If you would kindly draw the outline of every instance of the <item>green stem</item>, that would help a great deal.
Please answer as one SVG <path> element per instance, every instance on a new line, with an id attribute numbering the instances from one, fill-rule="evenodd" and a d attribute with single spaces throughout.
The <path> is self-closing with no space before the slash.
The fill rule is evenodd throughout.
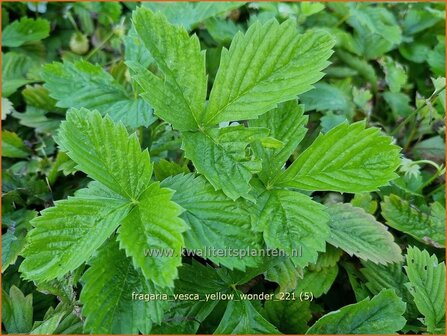
<path id="1" fill-rule="evenodd" d="M 115 35 L 113 31 L 112 31 L 102 42 L 97 46 L 86 56 L 85 60 L 89 60 L 94 54 L 104 47 L 105 44 Z"/>
<path id="2" fill-rule="evenodd" d="M 444 85 L 441 89 L 437 90 L 427 99 L 424 102 L 420 107 L 415 110 L 404 119 L 390 134 L 392 136 L 396 135 L 404 125 L 408 123 L 414 117 L 424 108 L 429 104 L 433 104 L 434 103 L 436 99 L 443 90 L 445 90 L 446 86 Z"/>

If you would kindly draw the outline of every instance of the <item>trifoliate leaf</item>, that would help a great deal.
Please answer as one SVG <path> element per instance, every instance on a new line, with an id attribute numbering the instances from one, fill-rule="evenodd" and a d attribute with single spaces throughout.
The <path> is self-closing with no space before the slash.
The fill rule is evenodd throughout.
<path id="1" fill-rule="evenodd" d="M 137 200 L 150 183 L 152 168 L 147 150 L 142 151 L 136 134 L 129 136 L 127 131 L 123 124 L 116 124 L 107 116 L 102 118 L 99 112 L 85 109 L 72 109 L 67 112 L 66 120 L 61 124 L 57 140 L 62 149 L 71 159 L 77 163 L 77 168 L 122 196 L 130 200 Z"/>
<path id="2" fill-rule="evenodd" d="M 201 176 L 196 177 L 192 174 L 173 176 L 163 181 L 161 185 L 176 191 L 172 200 L 186 210 L 181 216 L 191 228 L 184 235 L 186 248 L 197 252 L 205 253 L 199 257 L 207 258 L 218 264 L 223 265 L 231 269 L 236 268 L 244 271 L 246 267 L 256 267 L 260 258 L 249 256 L 244 257 L 232 256 L 205 255 L 210 249 L 223 250 L 233 249 L 238 250 L 244 250 L 248 247 L 258 249 L 262 249 L 262 238 L 259 234 L 253 233 L 247 236 L 247 232 L 251 230 L 250 205 L 241 199 L 233 201 L 221 191 L 217 191 Z"/>
<path id="3" fill-rule="evenodd" d="M 330 231 L 329 243 L 342 249 L 350 255 L 355 255 L 361 259 L 368 260 L 378 264 L 386 264 L 401 261 L 402 259 L 400 247 L 394 242 L 393 235 L 387 231 L 387 228 L 376 220 L 373 216 L 365 212 L 363 209 L 354 207 L 349 204 L 335 204 L 327 206 L 327 209 L 330 219 L 329 223 Z"/>
<path id="4" fill-rule="evenodd" d="M 2 133 L 2 157 L 17 158 L 27 158 L 30 154 L 30 149 L 25 145 L 23 141 L 16 133 L 5 130 Z"/>
<path id="5" fill-rule="evenodd" d="M 224 315 L 214 334 L 279 334 L 278 330 L 258 313 L 249 300 L 232 300 L 228 302 Z"/>
<path id="6" fill-rule="evenodd" d="M 158 182 L 150 185 L 141 195 L 136 203 L 136 205 L 129 214 L 123 221 L 119 231 L 118 239 L 120 242 L 120 246 L 126 250 L 126 254 L 132 258 L 136 267 L 141 269 L 145 277 L 161 287 L 173 286 L 173 281 L 177 276 L 177 268 L 181 263 L 181 251 L 184 245 L 182 234 L 186 227 L 183 221 L 178 217 L 182 211 L 180 206 L 171 201 L 173 191 L 160 187 Z"/>
<path id="7" fill-rule="evenodd" d="M 159 11 L 164 15 L 171 24 L 178 25 L 182 25 L 186 30 L 190 30 L 208 18 L 213 17 L 221 13 L 233 10 L 243 5 L 243 2 L 169 2 L 165 3 L 153 2 L 144 2 L 141 6 L 149 8 L 155 12 Z"/>
<path id="8" fill-rule="evenodd" d="M 339 310 L 326 314 L 321 318 L 308 330 L 306 334 L 363 334 L 367 333 L 384 334 L 390 334 L 395 333 L 404 327 L 406 320 L 402 316 L 405 311 L 405 303 L 397 296 L 393 290 L 388 289 L 382 291 L 371 299 L 367 298 L 358 303 L 345 306 Z"/>
<path id="9" fill-rule="evenodd" d="M 190 37 L 184 28 L 171 25 L 161 13 L 156 13 L 144 8 L 140 8 L 133 13 L 134 27 L 157 64 L 160 73 L 156 74 L 147 70 L 142 66 L 134 62 L 127 62 L 132 72 L 133 78 L 137 81 L 144 91 L 142 95 L 154 108 L 156 114 L 173 125 L 177 129 L 182 131 L 198 129 L 199 121 L 203 112 L 207 89 L 207 78 L 205 70 L 205 53 L 201 51 L 199 41 L 196 36 Z"/>
<path id="10" fill-rule="evenodd" d="M 263 139 L 268 135 L 268 129 L 262 128 L 247 128 L 241 125 L 217 129 L 210 129 L 203 132 L 190 132 L 184 133 L 183 144 L 183 148 L 185 151 L 185 157 L 189 158 L 194 164 L 197 171 L 205 176 L 215 189 L 222 189 L 227 196 L 234 200 L 241 196 L 248 199 L 253 199 L 249 194 L 251 187 L 249 184 L 253 174 L 261 170 L 261 162 L 246 153 L 246 149 L 250 143 Z"/>
<path id="11" fill-rule="evenodd" d="M 126 257 L 124 251 L 119 250 L 117 242 L 111 241 L 101 248 L 91 262 L 91 266 L 83 276 L 81 280 L 84 284 L 80 299 L 83 304 L 82 314 L 86 317 L 85 324 L 86 331 L 97 334 L 134 334 L 140 332 L 144 334 L 150 333 L 152 323 L 160 324 L 168 301 L 156 300 L 147 302 L 134 298 L 133 294 L 159 294 L 163 292 L 150 281 L 145 279 L 141 272 L 134 269 L 131 259 Z"/>
<path id="12" fill-rule="evenodd" d="M 2 47 L 18 47 L 28 42 L 37 41 L 44 39 L 49 36 L 50 27 L 50 23 L 46 20 L 41 18 L 34 19 L 23 17 L 19 20 L 17 20 L 5 27 L 2 32 Z"/>
<path id="13" fill-rule="evenodd" d="M 310 308 L 310 301 L 288 300 L 268 300 L 265 304 L 262 314 L 268 321 L 278 328 L 279 331 L 286 334 L 302 334 L 306 332 L 308 328 L 307 324 L 310 320 L 312 316 Z"/>
<path id="14" fill-rule="evenodd" d="M 378 187 L 385 185 L 391 180 L 397 177 L 395 171 L 400 164 L 399 149 L 396 145 L 391 144 L 391 138 L 380 134 L 380 130 L 376 128 L 365 128 L 365 122 L 359 122 L 349 125 L 344 123 L 332 129 L 327 134 L 320 134 L 314 142 L 299 156 L 285 172 L 281 174 L 275 182 L 275 186 L 292 187 L 305 190 L 325 190 L 345 192 L 364 192 L 377 190 Z"/>
<path id="15" fill-rule="evenodd" d="M 44 87 L 50 91 L 50 96 L 57 100 L 57 106 L 64 108 L 81 108 L 96 109 L 104 115 L 107 114 L 116 122 L 121 121 L 127 126 L 134 128 L 141 126 L 148 126 L 153 123 L 155 119 L 152 115 L 151 107 L 141 98 L 134 99 L 123 87 L 115 81 L 111 75 L 98 66 L 83 60 L 80 60 L 73 63 L 67 61 L 63 63 L 50 63 L 45 66 L 42 76 L 45 81 Z"/>
<path id="16" fill-rule="evenodd" d="M 129 211 L 130 203 L 125 199 L 96 182 L 92 182 L 88 188 L 79 190 L 74 197 L 55 202 L 55 207 L 48 208 L 42 211 L 42 215 L 34 219 L 31 223 L 35 228 L 28 233 L 27 240 L 27 245 L 23 254 L 26 258 L 19 267 L 25 278 L 37 281 L 45 281 L 59 277 L 75 269 L 88 260 L 95 250 L 109 237 Z"/>
<path id="17" fill-rule="evenodd" d="M 329 64 L 327 60 L 332 53 L 331 49 L 334 43 L 332 39 L 327 33 L 319 32 L 308 32 L 302 35 L 297 33 L 295 20 L 288 20 L 281 24 L 275 20 L 271 20 L 263 24 L 257 22 L 249 27 L 245 35 L 241 33 L 236 34 L 229 49 L 222 49 L 220 64 L 209 99 L 204 121 L 206 125 L 213 125 L 225 121 L 252 119 L 276 107 L 278 103 L 285 102 L 310 89 L 312 84 L 319 80 L 323 75 L 321 71 Z M 259 46 L 254 49 L 250 46 Z"/>
<path id="18" fill-rule="evenodd" d="M 438 263 L 438 259 L 435 255 L 431 255 L 425 250 L 422 251 L 415 247 L 409 247 L 406 255 L 407 265 L 405 268 L 408 276 L 409 282 L 407 285 L 413 297 L 417 307 L 424 317 L 424 323 L 427 327 L 428 333 L 441 334 L 445 333 L 445 294 L 446 282 L 445 263 Z"/>
<path id="19" fill-rule="evenodd" d="M 258 221 L 255 226 L 257 230 L 263 232 L 264 239 L 269 249 L 279 249 L 285 251 L 292 259 L 293 263 L 297 266 L 304 267 L 310 262 L 312 263 L 316 261 L 318 256 L 318 252 L 325 250 L 326 240 L 329 235 L 329 229 L 327 224 L 329 219 L 324 207 L 320 204 L 313 201 L 310 197 L 294 191 L 275 189 L 266 191 L 258 197 Z"/>
<path id="20" fill-rule="evenodd" d="M 279 105 L 279 107 L 264 114 L 258 119 L 250 121 L 250 126 L 270 128 L 270 136 L 282 142 L 283 146 L 275 149 L 267 148 L 260 143 L 253 144 L 253 150 L 256 156 L 262 160 L 262 171 L 258 174 L 263 182 L 267 183 L 273 179 L 278 173 L 304 137 L 307 131 L 305 127 L 309 118 L 303 115 L 304 111 L 303 107 L 297 104 L 296 101 L 290 101 Z"/>
<path id="21" fill-rule="evenodd" d="M 391 194 L 390 196 L 386 196 L 381 204 L 382 211 L 382 215 L 385 219 L 387 224 L 395 229 L 406 233 L 426 244 L 440 248 L 445 247 L 445 209 L 440 203 L 436 202 L 432 204 L 428 213 L 421 210 L 407 201 L 400 198 L 399 196 Z"/>

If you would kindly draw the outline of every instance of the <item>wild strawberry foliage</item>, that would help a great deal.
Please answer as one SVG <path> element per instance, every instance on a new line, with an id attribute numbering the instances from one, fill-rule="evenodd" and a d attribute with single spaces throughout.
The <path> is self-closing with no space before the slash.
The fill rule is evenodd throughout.
<path id="1" fill-rule="evenodd" d="M 445 210 L 442 124 L 445 117 L 445 69 L 444 4 L 418 4 L 221 3 L 193 3 L 132 3 L 14 4 L 4 5 L 2 91 L 3 212 L 2 259 L 3 286 L 2 309 L 3 330 L 8 333 L 190 334 L 199 333 L 234 334 L 348 334 L 445 333 Z M 37 20 L 25 15 L 30 12 L 43 14 Z"/>

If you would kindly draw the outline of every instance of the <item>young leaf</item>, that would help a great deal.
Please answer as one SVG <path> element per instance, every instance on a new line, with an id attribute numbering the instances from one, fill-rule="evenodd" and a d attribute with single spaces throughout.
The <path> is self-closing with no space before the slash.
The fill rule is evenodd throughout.
<path id="1" fill-rule="evenodd" d="M 181 216 L 191 229 L 184 233 L 186 249 L 206 251 L 210 249 L 227 249 L 244 250 L 248 247 L 262 249 L 262 238 L 259 234 L 253 233 L 249 235 L 245 234 L 251 229 L 251 222 L 249 205 L 243 200 L 232 201 L 221 191 L 216 191 L 203 177 L 189 174 L 170 177 L 162 182 L 161 186 L 176 190 L 172 200 L 186 210 Z M 236 268 L 244 271 L 246 267 L 255 267 L 259 261 L 258 257 L 247 256 L 243 258 L 237 257 L 212 255 L 208 256 L 202 255 L 215 263 L 223 265 L 231 269 Z"/>
<path id="2" fill-rule="evenodd" d="M 177 268 L 181 263 L 181 250 L 184 245 L 182 233 L 186 228 L 184 222 L 178 217 L 182 211 L 181 207 L 175 203 L 171 201 L 173 191 L 160 187 L 158 182 L 150 185 L 141 195 L 138 200 L 136 205 L 129 214 L 123 221 L 119 231 L 118 239 L 121 247 L 125 249 L 127 255 L 132 257 L 135 265 L 141 269 L 145 277 L 161 287 L 173 286 L 173 281 L 177 276 Z M 147 255 L 145 250 L 150 250 L 154 255 Z"/>
<path id="3" fill-rule="evenodd" d="M 141 98 L 133 99 L 120 84 L 116 82 L 110 74 L 105 71 L 98 65 L 94 65 L 84 60 L 80 60 L 73 63 L 66 61 L 63 63 L 50 63 L 45 66 L 42 76 L 45 81 L 44 87 L 48 89 L 51 97 L 57 100 L 57 106 L 64 108 L 81 108 L 96 109 L 104 115 L 107 114 L 116 122 L 121 121 L 127 126 L 134 128 L 141 126 L 147 127 L 155 121 L 150 106 Z"/>
<path id="4" fill-rule="evenodd" d="M 256 156 L 262 160 L 262 170 L 258 175 L 264 183 L 270 182 L 279 172 L 304 137 L 307 131 L 305 127 L 309 118 L 304 115 L 304 108 L 296 103 L 296 101 L 290 101 L 279 105 L 279 107 L 264 114 L 258 119 L 250 121 L 250 126 L 270 128 L 270 132 L 269 136 L 281 141 L 284 145 L 279 148 L 266 148 L 259 142 L 253 144 L 252 148 Z"/>
<path id="5" fill-rule="evenodd" d="M 405 311 L 405 303 L 397 296 L 393 290 L 387 289 L 381 292 L 370 300 L 367 298 L 362 301 L 355 304 L 348 305 L 336 311 L 328 313 L 322 317 L 308 330 L 306 334 L 372 334 L 390 334 L 395 333 L 404 327 L 406 320 L 402 316 Z"/>
<path id="6" fill-rule="evenodd" d="M 41 281 L 50 280 L 61 276 L 75 269 L 88 260 L 95 250 L 101 246 L 117 227 L 130 210 L 130 202 L 96 182 L 92 182 L 88 188 L 79 190 L 74 197 L 55 202 L 55 207 L 48 208 L 42 211 L 42 215 L 36 218 L 31 222 L 35 228 L 28 233 L 27 240 L 27 246 L 23 253 L 25 258 L 20 267 L 20 271 L 26 279 Z"/>
<path id="7" fill-rule="evenodd" d="M 156 74 L 148 71 L 143 67 L 134 62 L 127 62 L 134 75 L 133 78 L 137 81 L 144 91 L 142 96 L 154 107 L 155 113 L 181 131 L 197 129 L 203 112 L 207 89 L 207 78 L 205 70 L 205 53 L 201 52 L 198 38 L 194 36 L 190 37 L 184 28 L 171 25 L 161 13 L 155 13 L 145 8 L 140 8 L 133 13 L 134 27 L 155 61 L 161 74 Z"/>
<path id="8" fill-rule="evenodd" d="M 325 242 L 329 235 L 329 229 L 327 224 L 329 219 L 323 205 L 315 202 L 309 197 L 300 193 L 287 190 L 274 189 L 266 191 L 258 197 L 258 207 L 259 211 L 256 229 L 262 232 L 268 248 L 284 250 L 291 258 L 296 266 L 304 267 L 310 262 L 316 262 L 319 251 L 324 251 L 326 244 Z"/>
<path id="9" fill-rule="evenodd" d="M 15 21 L 4 28 L 2 34 L 2 47 L 18 47 L 28 42 L 37 41 L 44 39 L 49 36 L 50 28 L 50 24 L 48 20 L 40 18 L 35 19 L 24 17 L 22 17 L 19 21 Z"/>
<path id="10" fill-rule="evenodd" d="M 214 334 L 277 334 L 279 333 L 277 329 L 260 315 L 253 306 L 251 302 L 247 300 L 232 300 L 228 302 L 224 315 Z"/>
<path id="11" fill-rule="evenodd" d="M 407 251 L 407 265 L 405 268 L 410 282 L 407 285 L 413 297 L 417 307 L 424 317 L 424 323 L 427 327 L 428 333 L 441 334 L 445 333 L 445 309 L 446 303 L 445 298 L 446 278 L 445 263 L 438 263 L 438 258 L 434 255 L 430 256 L 426 250 L 422 251 L 415 247 L 409 247 Z"/>
<path id="12" fill-rule="evenodd" d="M 385 185 L 391 180 L 397 177 L 395 170 L 400 165 L 399 148 L 395 145 L 391 144 L 392 138 L 380 134 L 380 130 L 376 128 L 365 128 L 365 122 L 358 122 L 350 125 L 344 123 L 334 128 L 325 134 L 320 134 L 314 142 L 299 156 L 285 172 L 281 174 L 275 182 L 275 186 L 292 187 L 305 190 L 326 190 L 352 193 L 374 191 L 379 187 Z"/>
<path id="13" fill-rule="evenodd" d="M 445 247 L 445 209 L 440 203 L 436 202 L 431 205 L 430 213 L 426 213 L 396 195 L 391 194 L 390 196 L 386 196 L 381 204 L 382 212 L 382 216 L 386 219 L 386 223 L 395 229 L 406 233 L 420 241 L 438 248 Z"/>
<path id="14" fill-rule="evenodd" d="M 402 259 L 400 247 L 394 242 L 393 235 L 387 231 L 387 228 L 376 220 L 373 216 L 365 212 L 363 209 L 354 207 L 350 204 L 334 204 L 327 207 L 330 219 L 329 223 L 330 231 L 329 243 L 344 250 L 350 255 L 355 255 L 362 259 L 371 261 L 378 264 L 384 264 L 402 261 Z"/>
<path id="15" fill-rule="evenodd" d="M 226 121 L 253 119 L 274 108 L 280 103 L 293 99 L 298 95 L 311 89 L 311 85 L 320 79 L 323 75 L 321 71 L 329 64 L 327 60 L 332 53 L 331 49 L 334 44 L 333 39 L 325 32 L 308 32 L 301 35 L 297 33 L 295 20 L 288 20 L 281 24 L 275 20 L 271 20 L 263 24 L 256 23 L 249 27 L 245 35 L 241 33 L 236 34 L 228 51 L 225 47 L 222 51 L 220 64 L 209 99 L 204 121 L 206 125 L 213 125 Z"/>
<path id="16" fill-rule="evenodd" d="M 227 196 L 234 200 L 241 196 L 247 199 L 253 199 L 249 194 L 251 187 L 249 184 L 253 173 L 261 171 L 261 162 L 246 154 L 246 147 L 251 143 L 266 137 L 268 134 L 268 129 L 262 128 L 247 128 L 241 125 L 218 129 L 216 128 L 207 130 L 203 132 L 192 132 L 184 133 L 183 144 L 183 148 L 185 151 L 185 157 L 189 158 L 194 164 L 197 171 L 205 176 L 215 189 L 222 189 Z"/>
<path id="17" fill-rule="evenodd" d="M 83 276 L 81 280 L 84 284 L 80 299 L 83 306 L 82 314 L 86 316 L 85 329 L 89 332 L 97 334 L 134 334 L 140 332 L 144 334 L 149 334 L 153 323 L 160 324 L 168 302 L 157 300 L 147 302 L 140 300 L 133 299 L 131 294 L 154 294 L 163 293 L 150 281 L 145 279 L 140 271 L 134 269 L 131 259 L 126 257 L 124 251 L 119 250 L 117 242 L 111 241 L 102 247 L 91 262 L 91 266 Z"/>
<path id="18" fill-rule="evenodd" d="M 94 179 L 100 182 L 118 194 L 130 200 L 136 200 L 149 185 L 152 173 L 152 167 L 147 149 L 142 151 L 136 134 L 129 136 L 125 127 L 121 124 L 115 124 L 108 115 L 103 119 L 98 111 L 91 111 L 84 109 L 72 109 L 67 112 L 66 121 L 62 122 L 57 139 L 58 143 L 71 159 L 77 163 L 77 167 Z"/>

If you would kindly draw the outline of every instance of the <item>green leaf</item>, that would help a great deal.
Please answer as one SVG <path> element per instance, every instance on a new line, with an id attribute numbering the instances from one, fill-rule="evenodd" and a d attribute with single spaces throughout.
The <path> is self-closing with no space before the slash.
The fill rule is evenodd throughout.
<path id="1" fill-rule="evenodd" d="M 109 237 L 129 211 L 130 203 L 125 199 L 96 182 L 92 182 L 88 188 L 79 190 L 74 197 L 55 202 L 55 206 L 42 211 L 40 216 L 34 219 L 32 223 L 35 228 L 28 233 L 27 240 L 27 246 L 23 254 L 25 258 L 20 267 L 24 278 L 37 281 L 44 281 L 59 278 L 68 272 L 75 269 L 88 260 L 95 250 Z"/>
<path id="2" fill-rule="evenodd" d="M 62 311 L 62 312 L 55 313 L 55 314 L 47 319 L 46 319 L 39 324 L 39 326 L 33 328 L 30 333 L 32 335 L 44 335 L 53 334 L 56 330 L 62 319 L 66 313 L 66 312 Z"/>
<path id="3" fill-rule="evenodd" d="M 258 174 L 264 183 L 268 183 L 277 175 L 303 138 L 307 131 L 306 126 L 309 117 L 305 116 L 303 106 L 298 105 L 295 101 L 290 101 L 279 105 L 279 107 L 264 114 L 258 119 L 250 121 L 250 126 L 259 127 L 264 127 L 270 129 L 270 136 L 282 142 L 283 146 L 279 148 L 267 148 L 258 142 L 253 144 L 252 148 L 256 156 L 262 160 L 262 171 Z"/>
<path id="4" fill-rule="evenodd" d="M 338 274 L 338 268 L 337 263 L 341 257 L 342 251 L 329 245 L 327 245 L 325 253 L 319 253 L 318 259 L 315 264 L 310 264 L 306 269 L 301 279 L 299 279 L 295 291 L 296 295 L 299 297 L 302 292 L 311 292 L 314 298 L 317 298 L 328 292 L 335 280 Z"/>
<path id="5" fill-rule="evenodd" d="M 260 258 L 249 256 L 244 257 L 232 256 L 205 255 L 211 249 L 224 249 L 245 250 L 247 247 L 261 249 L 262 237 L 254 233 L 247 235 L 250 228 L 251 218 L 250 205 L 241 199 L 233 201 L 221 191 L 216 191 L 203 177 L 189 174 L 173 176 L 163 181 L 161 185 L 176 191 L 172 199 L 186 211 L 181 215 L 191 229 L 184 233 L 185 247 L 197 253 L 199 250 L 203 253 L 202 257 L 210 259 L 215 263 L 223 265 L 231 269 L 236 268 L 244 271 L 246 267 L 256 267 Z"/>
<path id="6" fill-rule="evenodd" d="M 445 298 L 446 278 L 445 263 L 438 263 L 438 259 L 435 255 L 431 255 L 425 250 L 422 251 L 415 247 L 409 247 L 407 251 L 407 266 L 405 267 L 409 281 L 407 285 L 414 298 L 417 307 L 424 317 L 424 323 L 427 327 L 428 333 L 441 334 L 445 333 L 445 307 L 446 303 Z"/>
<path id="7" fill-rule="evenodd" d="M 336 265 L 334 266 L 326 267 L 318 271 L 306 271 L 302 279 L 298 280 L 298 284 L 295 291 L 298 295 L 303 292 L 311 292 L 314 298 L 318 298 L 329 291 L 336 278 L 338 274 L 338 266 Z"/>
<path id="8" fill-rule="evenodd" d="M 197 27 L 198 24 L 221 13 L 233 10 L 242 6 L 245 2 L 170 2 L 166 3 L 152 2 L 143 2 L 142 6 L 150 9 L 155 12 L 160 11 L 172 25 L 182 25 L 187 30 Z"/>
<path id="9" fill-rule="evenodd" d="M 387 228 L 376 220 L 373 216 L 365 212 L 363 209 L 354 207 L 350 204 L 335 204 L 327 206 L 327 209 L 330 219 L 329 223 L 330 231 L 329 243 L 342 249 L 350 255 L 355 255 L 364 260 L 369 260 L 378 264 L 384 264 L 402 261 L 402 259 L 400 247 L 394 242 L 393 235 L 387 231 Z"/>
<path id="10" fill-rule="evenodd" d="M 371 193 L 356 193 L 350 203 L 355 207 L 363 208 L 366 212 L 372 214 L 373 216 L 376 211 L 378 206 L 378 202 L 372 198 Z"/>
<path id="11" fill-rule="evenodd" d="M 18 47 L 26 43 L 34 41 L 38 41 L 44 39 L 49 36 L 50 29 L 50 25 L 49 21 L 40 18 L 34 19 L 23 17 L 18 21 L 17 20 L 5 27 L 2 32 L 2 47 Z"/>
<path id="12" fill-rule="evenodd" d="M 281 261 L 275 264 L 265 272 L 265 279 L 279 284 L 281 292 L 288 292 L 292 291 L 296 288 L 299 278 L 303 278 L 303 272 L 302 268 L 295 266 L 293 262 L 290 257 L 282 257 Z"/>
<path id="13" fill-rule="evenodd" d="M 96 109 L 104 115 L 107 114 L 116 122 L 121 121 L 127 126 L 134 128 L 141 126 L 147 127 L 155 121 L 150 106 L 140 98 L 135 99 L 118 83 L 114 79 L 111 75 L 102 69 L 99 65 L 94 65 L 84 60 L 80 60 L 73 63 L 66 61 L 63 63 L 52 63 L 45 65 L 42 76 L 45 81 L 44 87 L 48 89 L 51 97 L 57 100 L 57 106 L 64 108 L 79 108 Z"/>
<path id="14" fill-rule="evenodd" d="M 339 310 L 326 314 L 321 318 L 308 330 L 306 334 L 389 334 L 395 333 L 403 328 L 407 321 L 402 316 L 405 310 L 405 303 L 397 296 L 393 290 L 386 289 L 371 299 L 367 298 L 358 303 L 345 306 Z"/>
<path id="15" fill-rule="evenodd" d="M 241 196 L 248 199 L 253 199 L 249 193 L 252 188 L 249 184 L 253 174 L 261 170 L 261 162 L 251 155 L 247 155 L 246 150 L 250 143 L 260 140 L 268 135 L 268 129 L 262 128 L 247 128 L 241 125 L 215 129 L 209 129 L 202 132 L 190 132 L 184 133 L 183 144 L 183 148 L 185 151 L 185 156 L 193 162 L 197 171 L 205 176 L 215 189 L 222 189 L 227 196 L 234 200 Z"/>
<path id="16" fill-rule="evenodd" d="M 8 267 L 8 266 L 15 263 L 18 256 L 22 251 L 25 245 L 25 235 L 21 235 L 17 236 L 13 230 L 8 230 L 7 232 L 2 234 L 2 274 Z"/>
<path id="17" fill-rule="evenodd" d="M 354 193 L 359 192 L 375 191 L 379 187 L 385 185 L 391 180 L 397 177 L 395 170 L 400 165 L 399 147 L 392 144 L 392 138 L 380 134 L 380 130 L 376 128 L 365 128 L 365 122 L 358 122 L 350 125 L 342 123 L 325 134 L 320 134 L 317 138 L 275 181 L 275 185 L 285 187 L 292 187 L 305 190 L 325 190 Z"/>
<path id="18" fill-rule="evenodd" d="M 103 184 L 118 194 L 130 200 L 136 200 L 149 185 L 152 173 L 152 167 L 147 149 L 142 151 L 136 134 L 129 136 L 123 124 L 116 124 L 107 116 L 102 118 L 98 111 L 91 111 L 84 109 L 72 109 L 67 112 L 66 121 L 62 122 L 59 131 L 57 141 L 70 158 L 77 163 L 77 168 Z"/>
<path id="19" fill-rule="evenodd" d="M 406 84 L 408 78 L 406 73 L 403 67 L 399 62 L 395 62 L 391 57 L 387 56 L 380 60 L 381 64 L 385 73 L 385 79 L 388 85 L 391 92 L 395 93 L 401 91 L 402 87 Z"/>
<path id="20" fill-rule="evenodd" d="M 312 316 L 310 308 L 310 301 L 288 300 L 266 300 L 264 308 L 262 312 L 263 316 L 271 323 L 278 328 L 279 331 L 286 334 L 304 334 L 308 328 L 307 324 L 310 320 Z"/>
<path id="21" fill-rule="evenodd" d="M 154 164 L 154 174 L 157 180 L 161 181 L 171 176 L 173 176 L 179 174 L 186 174 L 190 172 L 187 166 L 185 165 L 181 165 L 175 162 L 170 161 L 163 159 L 161 159 L 161 160 L 155 163 Z"/>
<path id="22" fill-rule="evenodd" d="M 170 189 L 161 188 L 158 182 L 150 185 L 141 195 L 138 200 L 136 205 L 129 214 L 123 221 L 119 231 L 118 239 L 121 247 L 125 249 L 127 255 L 132 257 L 135 266 L 140 268 L 145 277 L 161 287 L 173 286 L 173 281 L 177 276 L 177 268 L 181 263 L 181 251 L 184 245 L 182 233 L 186 228 L 184 221 L 177 217 L 182 213 L 182 208 L 171 200 L 173 193 Z"/>
<path id="23" fill-rule="evenodd" d="M 264 24 L 257 22 L 249 27 L 245 35 L 241 33 L 236 34 L 229 49 L 222 49 L 220 64 L 209 99 L 204 121 L 205 125 L 213 125 L 225 121 L 253 119 L 276 107 L 278 103 L 290 100 L 312 88 L 312 84 L 319 80 L 323 75 L 322 70 L 329 65 L 327 60 L 332 53 L 331 49 L 334 43 L 331 37 L 323 32 L 308 32 L 302 35 L 297 34 L 296 24 L 292 19 L 280 24 L 275 20 L 271 20 Z"/>
<path id="24" fill-rule="evenodd" d="M 327 224 L 329 219 L 324 207 L 320 204 L 313 201 L 310 197 L 294 191 L 275 189 L 271 190 L 267 190 L 258 197 L 258 218 L 255 227 L 257 230 L 263 232 L 264 239 L 268 248 L 283 250 L 291 257 L 296 266 L 304 267 L 310 262 L 315 262 L 318 256 L 318 252 L 325 250 L 325 242 L 329 235 L 329 229 Z"/>
<path id="25" fill-rule="evenodd" d="M 223 318 L 214 332 L 214 334 L 279 334 L 278 330 L 258 313 L 249 300 L 232 300 L 228 302 Z"/>
<path id="26" fill-rule="evenodd" d="M 20 289 L 14 285 L 10 287 L 9 295 L 2 289 L 2 322 L 7 333 L 11 334 L 28 333 L 31 331 L 33 320 L 33 298 L 32 294 L 25 296 Z"/>
<path id="27" fill-rule="evenodd" d="M 13 112 L 14 112 L 14 107 L 12 102 L 7 98 L 2 97 L 1 100 L 1 120 L 5 120 L 7 116 Z"/>
<path id="28" fill-rule="evenodd" d="M 342 112 L 346 114 L 353 110 L 352 98 L 348 95 L 341 89 L 333 85 L 325 83 L 316 83 L 315 88 L 307 92 L 300 96 L 300 100 L 304 105 L 306 111 L 316 110 L 317 111 L 338 111 Z"/>
<path id="29" fill-rule="evenodd" d="M 133 294 L 155 294 L 164 292 L 150 281 L 145 279 L 140 271 L 134 269 L 131 259 L 126 257 L 124 251 L 119 250 L 117 242 L 110 241 L 99 250 L 97 254 L 91 262 L 91 266 L 83 276 L 81 280 L 84 284 L 81 294 L 80 300 L 83 305 L 82 314 L 86 317 L 85 324 L 85 329 L 89 332 L 97 334 L 134 334 L 140 332 L 144 334 L 150 333 L 152 323 L 160 324 L 168 302 L 157 300 L 147 302 L 133 298 Z"/>
<path id="30" fill-rule="evenodd" d="M 408 281 L 408 278 L 403 271 L 403 267 L 402 263 L 396 263 L 385 265 L 377 265 L 371 262 L 362 261 L 363 268 L 359 270 L 364 277 L 366 286 L 371 293 L 375 295 L 384 289 L 394 289 L 398 296 L 402 298 L 407 304 L 407 315 L 416 318 L 418 314 L 413 299 L 405 285 Z"/>
<path id="31" fill-rule="evenodd" d="M 439 248 L 445 247 L 445 209 L 440 203 L 436 202 L 431 204 L 429 212 L 424 212 L 409 202 L 400 198 L 399 196 L 391 194 L 390 196 L 385 196 L 384 200 L 381 204 L 382 211 L 382 215 L 385 219 L 387 224 L 395 229 L 406 233 L 424 243 Z"/>
<path id="32" fill-rule="evenodd" d="M 197 36 L 190 37 L 184 28 L 171 25 L 161 13 L 155 13 L 143 7 L 134 12 L 133 17 L 135 28 L 137 32 L 157 64 L 159 73 L 152 73 L 137 63 L 129 61 L 128 65 L 132 71 L 133 77 L 143 89 L 142 97 L 148 101 L 154 108 L 156 114 L 163 119 L 172 124 L 174 128 L 182 131 L 197 129 L 204 107 L 207 90 L 207 78 L 205 68 L 205 53 L 200 50 L 200 45 Z"/>
<path id="33" fill-rule="evenodd" d="M 3 130 L 2 135 L 2 157 L 17 158 L 27 158 L 30 154 L 30 149 L 25 145 L 23 141 L 16 133 L 5 130 Z"/>
<path id="34" fill-rule="evenodd" d="M 346 22 L 354 28 L 354 35 L 353 46 L 356 53 L 363 56 L 368 59 L 373 59 L 381 56 L 391 50 L 402 41 L 402 32 L 393 14 L 384 7 L 368 7 L 359 5 L 351 9 Z"/>
<path id="35" fill-rule="evenodd" d="M 14 52 L 9 52 L 2 55 L 2 97 L 8 97 L 17 91 L 17 89 L 29 83 L 34 81 L 27 76 L 29 70 L 32 68 L 33 64 L 31 58 L 23 54 L 18 53 Z"/>

